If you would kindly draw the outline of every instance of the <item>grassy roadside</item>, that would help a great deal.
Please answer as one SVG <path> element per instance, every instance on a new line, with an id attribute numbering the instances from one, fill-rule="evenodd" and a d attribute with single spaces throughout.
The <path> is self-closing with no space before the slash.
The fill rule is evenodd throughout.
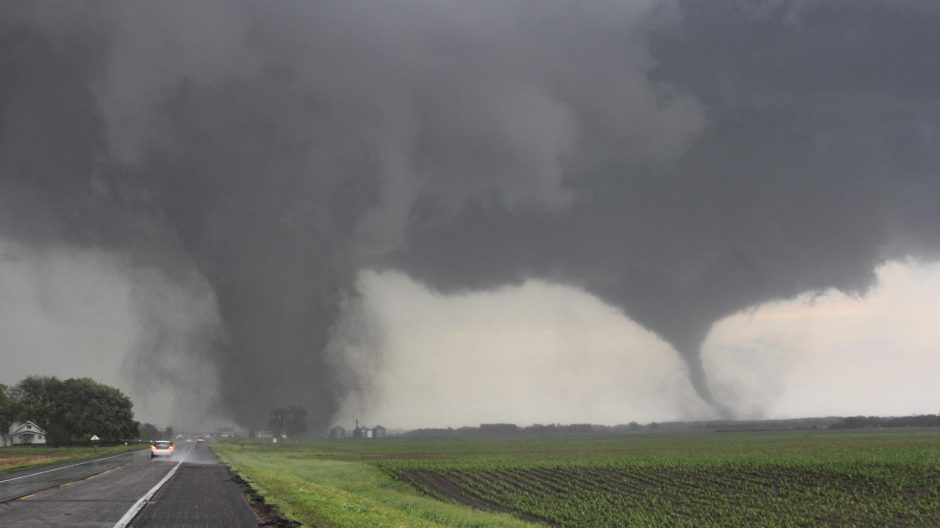
<path id="1" fill-rule="evenodd" d="M 147 444 L 132 444 L 128 446 L 95 447 L 8 447 L 0 448 L 0 474 L 7 473 L 49 465 L 123 453 L 145 448 Z"/>
<path id="2" fill-rule="evenodd" d="M 452 527 L 473 528 L 519 528 L 536 526 L 508 515 L 484 512 L 422 496 L 410 486 L 393 479 L 376 466 L 367 462 L 316 456 L 308 446 L 301 446 L 227 442 L 212 445 L 212 449 L 271 504 L 276 504 L 283 514 L 308 526 L 344 528 Z"/>

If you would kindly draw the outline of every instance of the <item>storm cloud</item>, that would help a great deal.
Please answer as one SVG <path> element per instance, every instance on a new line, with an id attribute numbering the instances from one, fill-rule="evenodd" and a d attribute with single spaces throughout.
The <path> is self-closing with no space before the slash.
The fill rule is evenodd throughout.
<path id="1" fill-rule="evenodd" d="M 257 424 L 271 406 L 305 404 L 318 426 L 330 419 L 342 397 L 364 379 L 343 374 L 334 357 L 337 331 L 348 335 L 359 270 L 394 268 L 442 292 L 484 290 L 533 278 L 583 288 L 663 338 L 682 356 L 697 394 L 721 411 L 709 388 L 699 349 L 715 321 L 747 307 L 828 288 L 862 295 L 873 285 L 878 264 L 908 257 L 934 259 L 940 246 L 940 149 L 940 73 L 928 53 L 939 45 L 940 8 L 924 2 L 672 1 L 559 3 L 402 0 L 398 2 L 91 2 L 7 4 L 0 17 L 0 235 L 24 246 L 91 249 L 119 254 L 131 266 L 156 269 L 167 280 L 211 289 L 220 322 L 194 354 L 218 368 L 220 403 L 245 425 Z M 129 368 L 144 388 L 155 370 L 147 364 L 162 354 L 162 339 L 140 339 Z"/>

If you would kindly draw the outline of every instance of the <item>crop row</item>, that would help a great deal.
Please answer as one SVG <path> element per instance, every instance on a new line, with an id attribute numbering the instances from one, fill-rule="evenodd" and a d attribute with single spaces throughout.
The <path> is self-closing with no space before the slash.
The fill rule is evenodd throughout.
<path id="1" fill-rule="evenodd" d="M 424 467 L 415 463 L 389 463 L 382 466 L 398 478 L 408 481 L 439 497 L 456 499 L 454 489 L 478 498 L 482 502 L 536 517 L 560 527 L 656 526 L 940 526 L 940 469 L 930 464 L 827 464 L 813 465 L 745 464 L 695 465 L 672 464 L 652 465 L 561 465 L 553 467 L 539 464 L 529 467 L 511 464 L 500 467 L 488 464 L 477 467 L 465 464 Z M 430 473 L 436 477 L 432 480 L 417 478 Z"/>

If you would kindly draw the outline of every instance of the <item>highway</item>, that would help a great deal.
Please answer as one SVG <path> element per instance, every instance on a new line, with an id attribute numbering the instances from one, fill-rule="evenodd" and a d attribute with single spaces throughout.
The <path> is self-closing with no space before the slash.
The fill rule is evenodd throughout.
<path id="1" fill-rule="evenodd" d="M 257 527 L 258 522 L 253 512 L 242 497 L 241 491 L 208 448 L 200 444 L 179 444 L 177 454 L 170 458 L 151 459 L 147 450 L 90 461 L 52 466 L 21 472 L 0 475 L 0 526 L 23 527 L 159 527 L 174 528 Z"/>

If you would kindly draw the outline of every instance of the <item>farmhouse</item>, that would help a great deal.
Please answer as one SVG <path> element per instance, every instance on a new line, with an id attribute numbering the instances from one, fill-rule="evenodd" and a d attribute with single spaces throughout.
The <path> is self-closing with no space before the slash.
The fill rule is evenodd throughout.
<path id="1" fill-rule="evenodd" d="M 383 426 L 379 425 L 378 425 L 372 429 L 372 438 L 384 438 L 386 435 L 386 430 Z"/>
<path id="2" fill-rule="evenodd" d="M 22 423 L 15 423 L 11 426 L 9 434 L 12 445 L 46 445 L 46 432 L 38 426 L 33 421 L 27 421 Z"/>

